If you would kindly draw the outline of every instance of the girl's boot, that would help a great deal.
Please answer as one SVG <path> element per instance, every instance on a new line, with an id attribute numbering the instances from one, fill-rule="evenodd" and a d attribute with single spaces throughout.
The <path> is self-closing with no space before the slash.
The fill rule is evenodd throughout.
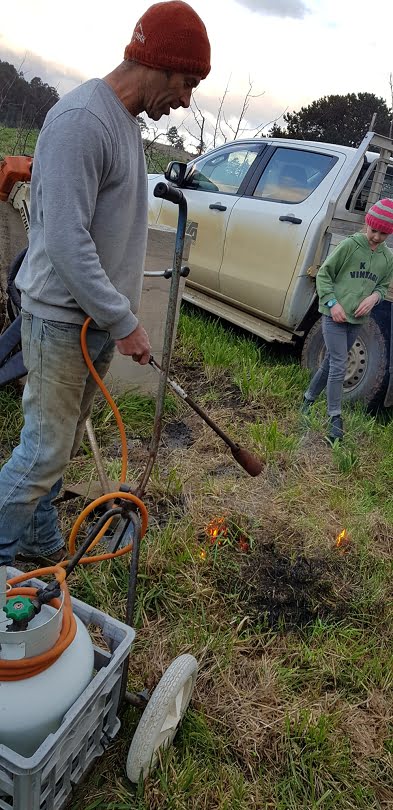
<path id="1" fill-rule="evenodd" d="M 329 418 L 329 430 L 327 438 L 327 441 L 332 444 L 337 440 L 340 442 L 342 441 L 344 434 L 343 427 L 343 423 L 341 415 L 336 415 Z"/>

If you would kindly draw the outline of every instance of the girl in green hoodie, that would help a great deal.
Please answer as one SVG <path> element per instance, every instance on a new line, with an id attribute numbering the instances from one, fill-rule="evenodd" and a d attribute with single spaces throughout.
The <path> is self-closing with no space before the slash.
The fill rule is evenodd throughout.
<path id="1" fill-rule="evenodd" d="M 383 199 L 372 206 L 365 217 L 366 233 L 358 233 L 343 240 L 327 258 L 319 270 L 316 279 L 316 285 L 319 298 L 319 311 L 322 315 L 322 330 L 326 348 L 324 361 L 312 379 L 304 397 L 302 410 L 306 413 L 317 397 L 326 387 L 329 419 L 328 441 L 332 442 L 343 439 L 343 428 L 341 409 L 343 386 L 346 370 L 348 354 L 364 322 L 373 308 L 385 297 L 393 274 L 393 253 L 384 243 L 388 235 L 393 233 L 393 199 Z"/>

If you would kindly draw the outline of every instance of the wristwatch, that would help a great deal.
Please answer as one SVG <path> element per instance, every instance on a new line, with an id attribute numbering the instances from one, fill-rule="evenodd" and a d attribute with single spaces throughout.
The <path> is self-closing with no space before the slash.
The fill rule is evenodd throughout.
<path id="1" fill-rule="evenodd" d="M 337 299 L 333 298 L 334 299 L 330 299 L 327 303 L 327 306 L 330 308 L 336 304 L 337 303 Z"/>

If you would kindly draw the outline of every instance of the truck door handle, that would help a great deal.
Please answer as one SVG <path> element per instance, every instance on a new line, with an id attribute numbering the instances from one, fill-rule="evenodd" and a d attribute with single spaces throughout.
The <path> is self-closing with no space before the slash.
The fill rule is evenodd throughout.
<path id="1" fill-rule="evenodd" d="M 293 215 L 283 215 L 279 217 L 279 221 L 286 222 L 290 222 L 294 224 L 300 224 L 302 223 L 302 219 L 298 218 Z"/>
<path id="2" fill-rule="evenodd" d="M 209 209 L 213 210 L 226 211 L 227 209 L 228 208 L 220 203 L 214 203 L 216 204 L 211 204 L 209 205 Z"/>

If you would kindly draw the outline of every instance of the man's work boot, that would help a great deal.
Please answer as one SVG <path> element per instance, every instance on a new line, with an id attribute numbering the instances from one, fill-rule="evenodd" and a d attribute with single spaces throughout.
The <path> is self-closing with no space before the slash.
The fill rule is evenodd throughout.
<path id="1" fill-rule="evenodd" d="M 336 415 L 329 418 L 329 430 L 327 440 L 331 445 L 336 441 L 341 442 L 343 438 L 344 434 L 343 427 L 343 423 L 341 415 Z"/>
<path id="2" fill-rule="evenodd" d="M 27 564 L 33 564 L 45 567 L 59 563 L 67 558 L 67 551 L 65 545 L 59 549 L 53 552 L 48 556 L 38 553 L 40 552 L 30 554 L 21 552 L 16 554 L 15 558 L 16 562 Z"/>
<path id="3" fill-rule="evenodd" d="M 309 412 L 312 405 L 314 404 L 315 400 L 311 399 L 306 398 L 308 397 L 303 396 L 303 399 L 301 407 L 301 413 L 306 416 Z"/>

